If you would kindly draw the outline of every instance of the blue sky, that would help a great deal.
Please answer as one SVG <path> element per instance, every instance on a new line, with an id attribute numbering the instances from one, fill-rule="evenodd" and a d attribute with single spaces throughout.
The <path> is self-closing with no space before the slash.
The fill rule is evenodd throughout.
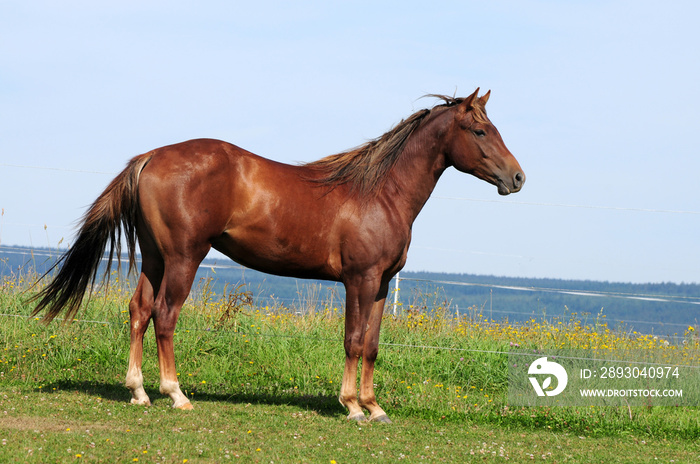
<path id="1" fill-rule="evenodd" d="M 75 222 L 130 157 L 157 147 L 197 137 L 221 138 L 268 158 L 291 163 L 313 160 L 357 145 L 382 134 L 407 115 L 433 103 L 419 97 L 430 92 L 466 96 L 477 87 L 492 91 L 488 113 L 529 178 L 522 192 L 502 199 L 491 185 L 452 170 L 446 173 L 414 226 L 414 238 L 406 269 L 518 276 L 641 282 L 700 282 L 700 199 L 697 188 L 700 165 L 696 137 L 700 114 L 700 35 L 696 23 L 700 10 L 697 2 L 579 1 L 412 2 L 298 2 L 294 3 L 210 1 L 122 1 L 110 5 L 84 1 L 1 1 L 0 6 L 0 208 L 0 245 L 54 246 L 72 241 Z"/>

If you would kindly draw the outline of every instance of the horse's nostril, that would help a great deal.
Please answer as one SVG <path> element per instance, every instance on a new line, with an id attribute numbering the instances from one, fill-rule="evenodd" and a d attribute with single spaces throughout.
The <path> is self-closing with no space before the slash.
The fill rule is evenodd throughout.
<path id="1" fill-rule="evenodd" d="M 524 182 L 524 174 L 521 172 L 519 172 L 514 175 L 515 184 L 519 186 L 520 185 Z"/>

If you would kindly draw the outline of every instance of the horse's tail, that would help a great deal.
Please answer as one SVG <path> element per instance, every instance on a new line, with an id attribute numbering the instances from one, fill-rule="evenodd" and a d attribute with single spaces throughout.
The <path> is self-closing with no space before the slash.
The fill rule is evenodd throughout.
<path id="1" fill-rule="evenodd" d="M 53 269 L 60 265 L 60 271 L 49 284 L 29 301 L 39 301 L 32 313 L 32 317 L 47 309 L 43 319 L 47 323 L 52 320 L 65 308 L 66 314 L 65 321 L 72 320 L 79 309 L 88 288 L 92 292 L 95 280 L 108 243 L 110 244 L 107 266 L 103 279 L 109 280 L 109 273 L 115 254 L 121 269 L 121 236 L 124 231 L 128 250 L 130 272 L 135 265 L 136 227 L 138 211 L 138 181 L 141 171 L 150 160 L 151 153 L 134 157 L 126 167 L 108 186 L 86 212 L 75 243 L 42 278 L 46 277 Z"/>

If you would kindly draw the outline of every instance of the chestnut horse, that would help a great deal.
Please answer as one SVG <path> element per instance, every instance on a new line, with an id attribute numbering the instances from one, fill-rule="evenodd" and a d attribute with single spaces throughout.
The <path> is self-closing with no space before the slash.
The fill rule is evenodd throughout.
<path id="1" fill-rule="evenodd" d="M 363 421 L 365 408 L 373 421 L 391 422 L 375 398 L 373 378 L 383 311 L 390 280 L 405 264 L 414 221 L 431 194 L 441 174 L 450 166 L 495 185 L 501 195 L 520 191 L 526 178 L 483 109 L 491 93 L 478 97 L 478 90 L 465 99 L 431 95 L 444 101 L 433 108 L 416 112 L 384 135 L 356 149 L 297 166 L 274 162 L 222 141 L 201 139 L 163 147 L 133 158 L 87 211 L 74 245 L 61 257 L 59 274 L 39 293 L 33 315 L 48 310 L 43 320 L 50 321 L 65 308 L 68 320 L 74 317 L 87 290 L 91 289 L 109 241 L 109 264 L 120 251 L 120 236 L 124 232 L 132 269 L 137 238 L 142 256 L 142 267 L 135 293 L 130 302 L 130 355 L 125 384 L 132 393 L 131 403 L 147 405 L 151 402 L 144 389 L 141 369 L 144 332 L 153 320 L 160 371 L 160 392 L 169 395 L 175 408 L 192 409 L 192 405 L 180 389 L 175 368 L 173 336 L 180 310 L 190 291 L 198 266 L 212 247 L 244 266 L 272 274 L 343 282 L 346 290 L 345 325 L 345 364 L 339 400 L 349 411 L 348 419 Z M 358 397 L 357 372 L 360 357 L 362 362 Z"/>

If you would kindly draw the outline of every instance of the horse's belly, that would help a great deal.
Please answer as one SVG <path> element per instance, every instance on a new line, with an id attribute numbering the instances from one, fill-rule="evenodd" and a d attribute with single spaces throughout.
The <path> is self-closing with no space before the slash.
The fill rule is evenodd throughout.
<path id="1" fill-rule="evenodd" d="M 334 266 L 327 246 L 323 245 L 319 239 L 310 234 L 303 240 L 254 233 L 250 231 L 243 233 L 239 231 L 228 231 L 212 242 L 213 247 L 238 263 L 255 270 L 276 275 L 329 280 L 339 280 L 341 271 Z"/>

